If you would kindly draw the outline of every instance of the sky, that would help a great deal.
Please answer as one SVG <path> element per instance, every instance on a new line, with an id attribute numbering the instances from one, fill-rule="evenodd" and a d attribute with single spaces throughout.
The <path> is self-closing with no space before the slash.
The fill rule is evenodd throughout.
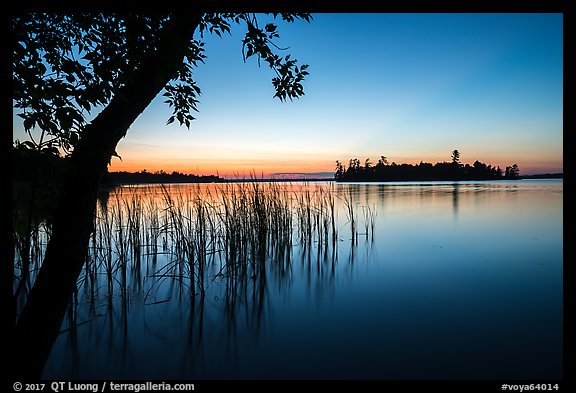
<path id="1" fill-rule="evenodd" d="M 241 49 L 244 26 L 233 26 L 231 35 L 205 37 L 206 60 L 193 73 L 202 92 L 196 118 L 189 129 L 176 123 L 165 125 L 172 111 L 158 96 L 131 127 L 116 149 L 121 159 L 113 158 L 109 171 L 175 171 L 200 175 L 215 174 L 225 177 L 265 176 L 288 177 L 294 173 L 333 174 L 336 160 L 346 163 L 353 158 L 375 162 L 384 154 L 389 162 L 417 164 L 422 161 L 433 163 L 451 160 L 452 150 L 459 149 L 461 162 L 471 164 L 476 160 L 502 168 L 517 163 L 521 174 L 563 172 L 563 15 L 551 13 L 471 13 L 463 14 L 317 13 L 311 22 L 279 23 L 277 44 L 301 64 L 309 64 L 309 75 L 303 83 L 306 95 L 293 101 L 281 102 L 275 97 L 271 80 L 274 75 L 264 62 L 260 67 L 254 58 L 243 61 Z M 21 129 L 15 119 L 14 138 L 22 140 Z M 262 26 L 268 18 L 261 16 Z"/>

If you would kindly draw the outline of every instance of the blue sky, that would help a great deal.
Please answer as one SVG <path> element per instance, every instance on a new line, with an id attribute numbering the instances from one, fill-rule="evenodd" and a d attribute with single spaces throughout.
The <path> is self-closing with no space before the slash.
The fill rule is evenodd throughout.
<path id="1" fill-rule="evenodd" d="M 476 160 L 503 167 L 517 162 L 523 174 L 563 171 L 563 14 L 498 14 L 494 13 L 446 14 L 333 14 L 319 13 L 311 22 L 279 23 L 279 46 L 289 46 L 287 53 L 310 66 L 310 74 L 304 82 L 305 97 L 283 103 L 273 98 L 272 71 L 264 64 L 259 68 L 254 58 L 243 63 L 241 51 L 242 26 L 233 27 L 232 35 L 205 37 L 207 60 L 194 73 L 202 91 L 197 118 L 188 130 L 175 124 L 165 126 L 170 113 L 161 96 L 157 98 L 132 126 L 117 150 L 123 161 L 114 158 L 110 170 L 174 170 L 197 174 L 245 175 L 253 171 L 267 175 L 280 172 L 333 172 L 336 159 L 345 162 L 352 158 L 377 160 L 383 154 L 396 163 L 408 163 L 449 161 L 452 150 L 459 149 L 462 163 L 472 163 Z"/>

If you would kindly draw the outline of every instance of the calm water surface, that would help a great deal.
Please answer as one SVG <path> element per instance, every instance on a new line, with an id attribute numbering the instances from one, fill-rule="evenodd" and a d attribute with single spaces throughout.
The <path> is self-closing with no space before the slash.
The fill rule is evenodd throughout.
<path id="1" fill-rule="evenodd" d="M 322 188 L 334 195 L 338 235 L 336 245 L 306 247 L 295 238 L 286 259 L 277 262 L 271 252 L 260 272 L 238 282 L 223 279 L 224 254 L 213 253 L 205 273 L 205 297 L 193 296 L 187 279 L 175 274 L 163 274 L 174 258 L 160 248 L 154 261 L 143 250 L 137 278 L 133 268 L 127 269 L 124 291 L 116 290 L 112 296 L 107 294 L 104 264 L 96 265 L 98 279 L 89 292 L 88 279 L 80 283 L 76 311 L 63 323 L 62 332 L 53 350 L 43 376 L 52 379 L 88 378 L 177 379 L 300 379 L 304 378 L 419 379 L 533 379 L 537 381 L 562 378 L 563 273 L 563 180 L 523 180 L 511 181 L 462 183 L 442 182 L 365 184 L 289 184 L 291 195 Z M 158 186 L 141 188 L 143 198 L 161 198 Z M 353 237 L 346 207 L 354 208 L 357 232 Z M 110 194 L 106 206 L 119 205 L 123 192 Z M 177 185 L 168 190 L 180 193 L 196 185 Z M 115 271 L 114 285 L 121 287 L 120 274 Z M 201 186 L 214 192 L 216 185 Z"/>

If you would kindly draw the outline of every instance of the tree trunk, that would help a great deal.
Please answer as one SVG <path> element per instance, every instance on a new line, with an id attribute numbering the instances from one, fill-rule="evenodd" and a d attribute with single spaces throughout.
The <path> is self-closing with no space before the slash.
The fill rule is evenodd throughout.
<path id="1" fill-rule="evenodd" d="M 52 235 L 46 250 L 44 261 L 22 312 L 17 322 L 14 359 L 14 377 L 40 378 L 53 344 L 59 333 L 63 318 L 87 254 L 90 235 L 94 229 L 94 216 L 100 179 L 104 173 L 120 139 L 124 137 L 129 127 L 172 78 L 183 63 L 185 50 L 189 47 L 194 32 L 200 21 L 201 15 L 180 13 L 174 16 L 164 29 L 159 46 L 132 76 L 132 84 L 127 84 L 114 97 L 106 108 L 83 130 L 82 135 L 71 156 L 71 169 L 65 179 L 53 225 Z"/>

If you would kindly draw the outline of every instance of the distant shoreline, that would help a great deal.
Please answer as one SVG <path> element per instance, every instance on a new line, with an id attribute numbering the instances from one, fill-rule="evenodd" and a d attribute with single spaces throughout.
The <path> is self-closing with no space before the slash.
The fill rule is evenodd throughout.
<path id="1" fill-rule="evenodd" d="M 120 177 L 115 175 L 119 172 L 109 172 L 109 178 L 101 185 L 105 186 L 122 185 L 157 184 L 189 184 L 212 183 L 237 183 L 256 182 L 279 183 L 304 182 L 326 182 L 337 181 L 333 178 L 294 178 L 290 179 L 284 178 L 242 178 L 228 179 L 213 175 L 201 176 L 192 175 L 174 176 L 163 173 L 162 174 L 148 173 L 143 178 L 139 172 L 133 173 L 122 172 Z M 509 179 L 484 179 L 423 179 L 419 180 L 411 179 L 394 179 L 396 180 L 374 181 L 367 180 L 359 181 L 343 181 L 344 183 L 365 182 L 376 182 L 380 183 L 399 182 L 428 181 L 490 181 L 511 180 Z M 520 176 L 513 180 L 532 179 L 554 179 L 563 178 L 563 173 L 546 173 Z"/>
<path id="2" fill-rule="evenodd" d="M 402 179 L 380 180 L 343 180 L 339 182 L 346 183 L 379 183 L 402 182 L 424 182 L 422 181 L 431 182 L 437 181 L 442 182 L 464 182 L 487 181 L 495 181 L 493 182 L 506 181 L 531 180 L 534 179 L 563 179 L 563 173 L 553 173 L 551 174 L 541 174 L 527 175 L 519 176 L 515 178 L 490 178 L 482 179 L 484 178 L 470 179 L 463 178 L 459 179 L 458 178 L 450 179 L 433 178 L 425 179 Z"/>
<path id="3" fill-rule="evenodd" d="M 550 173 L 546 174 L 537 174 L 520 176 L 514 179 L 509 179 L 505 178 L 499 179 L 422 179 L 418 180 L 412 179 L 401 179 L 391 180 L 373 181 L 365 180 L 360 182 L 377 182 L 381 183 L 392 182 L 403 182 L 426 181 L 488 181 L 511 180 L 534 179 L 544 179 L 563 178 L 563 173 Z M 278 179 L 271 178 L 267 179 L 227 179 L 226 182 L 312 182 L 333 181 L 337 181 L 333 178 L 311 178 L 289 179 Z M 353 181 L 341 181 L 344 182 L 355 182 Z"/>
<path id="4" fill-rule="evenodd" d="M 539 179 L 558 178 L 563 178 L 563 172 L 561 173 L 554 173 L 540 174 L 528 175 L 520 176 L 521 179 Z"/>

